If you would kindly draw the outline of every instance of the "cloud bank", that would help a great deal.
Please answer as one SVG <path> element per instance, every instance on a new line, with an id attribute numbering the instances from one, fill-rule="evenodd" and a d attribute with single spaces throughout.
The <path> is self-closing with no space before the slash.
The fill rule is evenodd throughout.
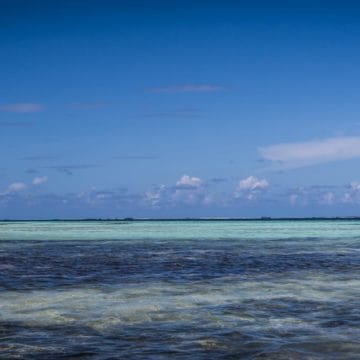
<path id="1" fill-rule="evenodd" d="M 286 168 L 294 168 L 312 165 L 339 160 L 345 160 L 360 157 L 360 136 L 355 136 L 351 137 L 336 137 L 310 141 L 278 144 L 260 148 L 259 152 L 262 158 L 277 164 L 281 167 Z"/>
<path id="2" fill-rule="evenodd" d="M 301 186 L 291 188 L 275 186 L 270 186 L 268 179 L 251 176 L 238 180 L 229 190 L 220 189 L 209 180 L 205 180 L 199 177 L 190 175 L 182 175 L 171 184 L 154 186 L 146 191 L 131 192 L 125 188 L 98 189 L 94 187 L 80 191 L 61 194 L 48 192 L 48 187 L 40 186 L 48 181 L 46 176 L 35 176 L 29 184 L 19 181 L 13 182 L 6 186 L 0 194 L 0 216 L 10 216 L 10 209 L 23 209 L 30 215 L 34 214 L 35 209 L 52 208 L 59 217 L 73 212 L 81 216 L 85 214 L 106 214 L 111 217 L 145 214 L 145 216 L 176 216 L 194 216 L 194 214 L 220 214 L 237 217 L 246 216 L 260 216 L 270 209 L 276 209 L 275 213 L 269 212 L 270 216 L 297 214 L 305 209 L 313 214 L 321 215 L 326 214 L 336 214 L 340 208 L 350 215 L 357 215 L 357 210 L 360 203 L 360 182 L 355 180 L 343 185 L 323 185 Z M 50 215 L 45 212 L 45 217 Z"/>

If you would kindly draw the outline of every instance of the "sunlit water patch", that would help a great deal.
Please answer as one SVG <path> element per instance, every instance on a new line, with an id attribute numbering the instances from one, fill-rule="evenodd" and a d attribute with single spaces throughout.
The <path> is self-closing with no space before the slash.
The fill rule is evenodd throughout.
<path id="1" fill-rule="evenodd" d="M 0 223 L 0 358 L 9 359 L 169 359 L 239 359 L 360 359 L 360 221 L 279 221 L 203 222 L 47 222 Z"/>

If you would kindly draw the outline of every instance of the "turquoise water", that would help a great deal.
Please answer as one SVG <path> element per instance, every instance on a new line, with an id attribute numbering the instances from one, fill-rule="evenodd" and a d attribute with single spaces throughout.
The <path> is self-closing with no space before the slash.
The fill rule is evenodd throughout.
<path id="1" fill-rule="evenodd" d="M 0 358 L 9 359 L 169 359 L 360 359 L 360 220 L 299 221 L 200 221 L 0 222 L 0 344 Z"/>
<path id="2" fill-rule="evenodd" d="M 226 220 L 218 221 L 200 220 L 197 221 L 64 221 L 0 222 L 0 240 L 124 240 L 149 240 L 153 241 L 164 240 L 180 240 L 187 239 L 196 241 L 200 239 L 211 240 L 237 239 L 242 240 L 252 239 L 256 240 L 309 238 L 311 237 L 324 239 L 360 237 L 360 221 L 354 220 L 273 220 L 269 221 L 259 220 L 240 221 Z"/>

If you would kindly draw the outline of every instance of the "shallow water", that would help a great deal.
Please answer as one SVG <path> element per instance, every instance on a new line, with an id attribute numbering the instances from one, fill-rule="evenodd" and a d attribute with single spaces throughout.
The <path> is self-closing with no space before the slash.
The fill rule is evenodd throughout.
<path id="1" fill-rule="evenodd" d="M 230 359 L 360 359 L 360 221 L 333 221 L 235 221 L 99 222 L 0 222 L 0 359 Z"/>

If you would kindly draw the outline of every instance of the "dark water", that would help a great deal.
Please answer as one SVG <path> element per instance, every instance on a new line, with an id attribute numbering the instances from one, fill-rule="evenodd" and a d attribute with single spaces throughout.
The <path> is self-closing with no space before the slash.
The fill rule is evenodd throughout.
<path id="1" fill-rule="evenodd" d="M 294 224 L 285 222 L 278 228 L 276 224 L 262 225 L 250 224 L 244 230 L 244 225 L 224 224 L 214 225 L 198 224 L 197 237 L 191 238 L 185 230 L 183 238 L 169 227 L 163 237 L 153 232 L 155 224 L 144 225 L 140 232 L 137 224 L 125 231 L 113 225 L 111 236 L 101 239 L 106 232 L 100 228 L 94 237 L 94 228 L 90 227 L 82 233 L 81 240 L 74 239 L 77 229 L 64 228 L 60 240 L 58 232 L 51 238 L 51 223 L 47 224 L 46 235 L 49 239 L 44 239 L 44 230 L 35 225 L 12 225 L 0 233 L 0 359 L 250 359 L 360 359 L 360 241 L 353 223 L 348 225 L 350 236 L 339 236 L 346 224 L 304 224 L 302 233 L 294 232 Z M 27 240 L 20 239 L 23 230 Z M 218 232 L 225 235 L 218 239 Z"/>

